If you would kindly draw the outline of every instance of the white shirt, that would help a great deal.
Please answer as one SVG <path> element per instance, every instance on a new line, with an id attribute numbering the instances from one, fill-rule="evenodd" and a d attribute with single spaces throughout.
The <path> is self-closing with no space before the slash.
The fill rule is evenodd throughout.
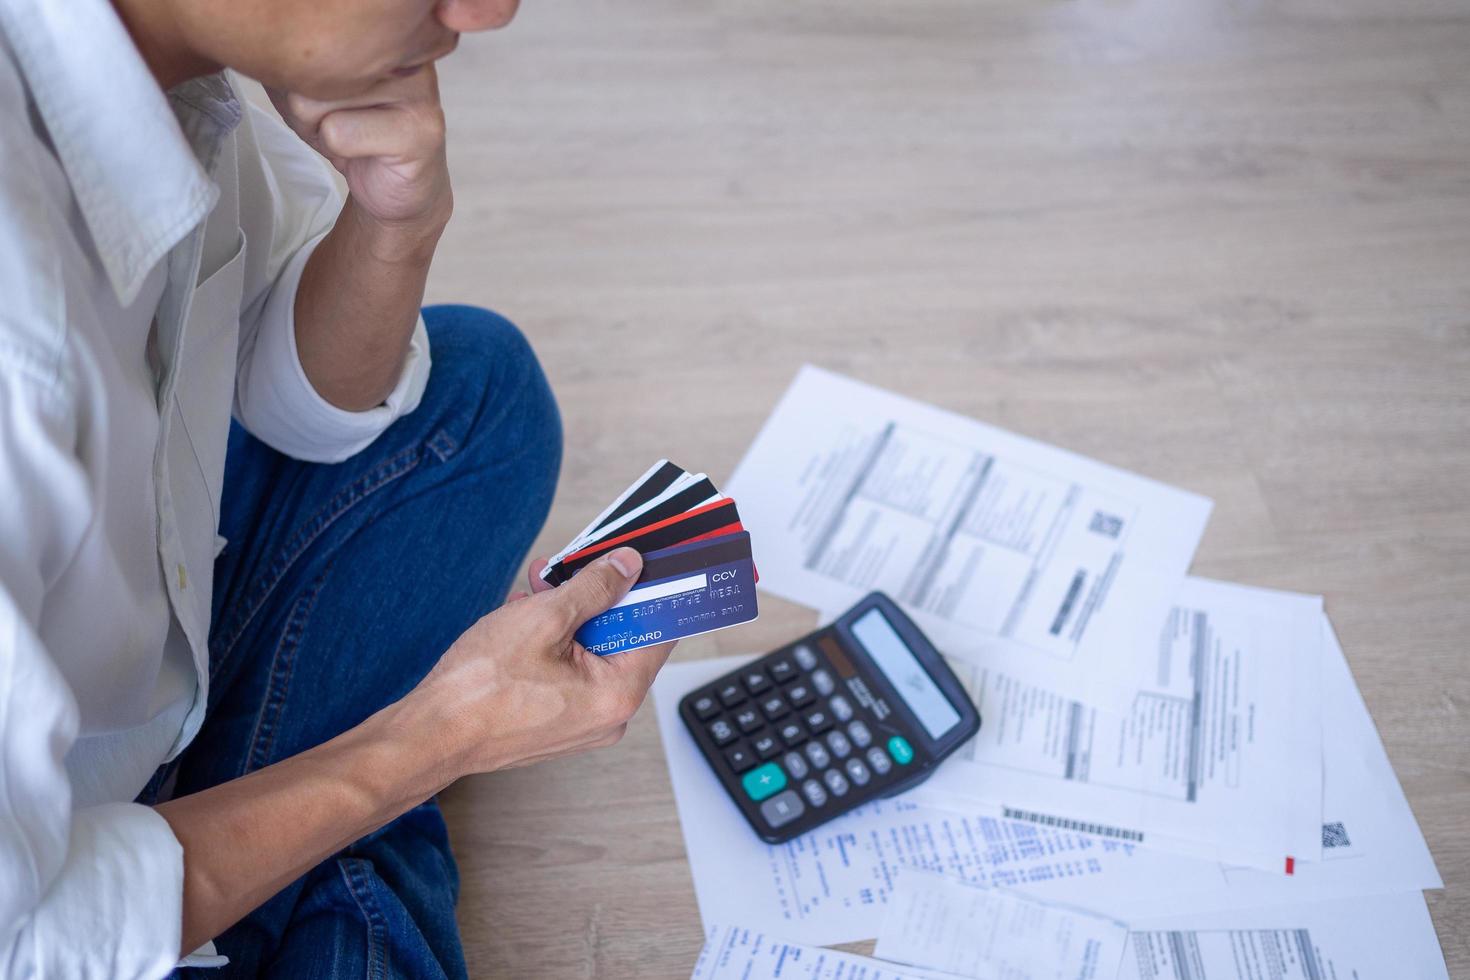
<path id="1" fill-rule="evenodd" d="M 0 975 L 49 977 L 162 976 L 176 965 L 181 935 L 182 853 L 165 820 L 132 801 L 161 763 L 177 755 L 198 731 L 206 702 L 211 586 L 227 435 L 231 414 L 266 444 L 297 458 L 331 462 L 352 455 L 418 403 L 430 369 L 427 339 L 420 319 L 401 379 L 383 406 L 356 414 L 333 407 L 314 391 L 297 358 L 292 307 L 302 268 L 342 206 L 323 161 L 269 114 L 243 104 L 222 74 L 162 94 L 107 0 L 0 0 Z"/>

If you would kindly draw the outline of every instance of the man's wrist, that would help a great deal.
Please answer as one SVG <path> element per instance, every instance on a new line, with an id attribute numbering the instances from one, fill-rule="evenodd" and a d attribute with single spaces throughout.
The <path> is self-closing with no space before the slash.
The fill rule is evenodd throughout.
<path id="1" fill-rule="evenodd" d="M 373 714 L 353 731 L 374 746 L 372 753 L 379 763 L 377 774 L 368 774 L 371 779 L 386 778 L 380 789 L 388 796 L 395 797 L 405 808 L 414 806 L 439 792 L 462 775 L 461 750 L 448 736 L 447 729 L 439 724 L 417 699 L 411 695 Z"/>
<path id="2" fill-rule="evenodd" d="M 348 228 L 360 253 L 377 262 L 396 265 L 405 264 L 427 265 L 432 259 L 438 243 L 452 213 L 452 196 L 446 194 L 442 201 L 430 207 L 424 215 L 410 220 L 385 221 L 372 215 L 349 196 L 337 224 Z"/>

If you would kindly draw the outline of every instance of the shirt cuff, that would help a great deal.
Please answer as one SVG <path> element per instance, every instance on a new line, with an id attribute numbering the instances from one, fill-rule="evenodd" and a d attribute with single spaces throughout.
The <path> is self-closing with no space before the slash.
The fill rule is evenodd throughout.
<path id="1" fill-rule="evenodd" d="M 39 976 L 75 976 L 164 977 L 178 964 L 182 926 L 183 850 L 168 824 L 156 811 L 143 805 L 114 803 L 73 811 L 68 851 L 61 873 L 54 879 L 43 903 L 35 911 L 31 928 Z"/>
<path id="2" fill-rule="evenodd" d="M 427 332 L 422 316 L 418 317 L 398 381 L 382 404 L 366 411 L 352 412 L 331 404 L 319 394 L 308 379 L 297 349 L 294 317 L 296 294 L 307 261 L 322 236 L 304 245 L 281 272 L 261 312 L 250 366 L 242 368 L 242 384 L 238 405 L 241 423 L 256 437 L 289 456 L 312 462 L 341 462 L 363 449 L 400 417 L 417 408 L 427 383 L 431 362 Z"/>

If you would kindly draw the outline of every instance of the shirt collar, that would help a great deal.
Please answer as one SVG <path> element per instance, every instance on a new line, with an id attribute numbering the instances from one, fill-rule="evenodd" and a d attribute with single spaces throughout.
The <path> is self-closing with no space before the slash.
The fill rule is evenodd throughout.
<path id="1" fill-rule="evenodd" d="M 208 174 L 222 138 L 240 121 L 240 105 L 222 74 L 185 83 L 165 97 L 108 0 L 3 0 L 0 4 L 0 23 L 74 194 L 112 288 L 124 306 L 132 302 L 151 268 L 205 218 L 220 193 Z"/>

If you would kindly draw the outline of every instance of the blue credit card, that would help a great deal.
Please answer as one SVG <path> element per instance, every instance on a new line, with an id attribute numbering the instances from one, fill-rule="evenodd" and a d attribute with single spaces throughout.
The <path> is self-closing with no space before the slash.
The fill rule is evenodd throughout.
<path id="1" fill-rule="evenodd" d="M 704 633 L 756 620 L 758 612 L 749 532 L 742 531 L 647 553 L 641 578 L 620 603 L 583 625 L 576 633 L 576 640 L 593 653 L 606 656 Z"/>

